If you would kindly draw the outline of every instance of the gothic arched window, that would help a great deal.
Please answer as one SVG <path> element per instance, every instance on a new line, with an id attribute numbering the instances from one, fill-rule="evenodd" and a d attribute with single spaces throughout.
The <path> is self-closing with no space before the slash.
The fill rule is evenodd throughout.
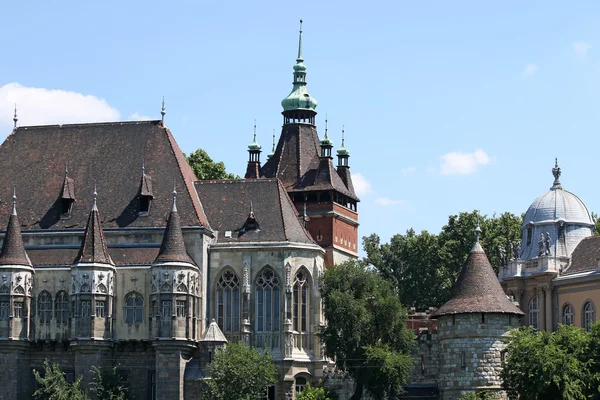
<path id="1" fill-rule="evenodd" d="M 539 313 L 539 295 L 535 295 L 537 296 L 532 297 L 530 301 L 529 302 L 529 325 L 533 327 L 534 329 L 538 329 Z"/>
<path id="2" fill-rule="evenodd" d="M 125 298 L 125 322 L 128 324 L 139 324 L 142 322 L 143 314 L 143 308 L 144 304 L 142 296 L 136 292 L 130 292 Z"/>
<path id="3" fill-rule="evenodd" d="M 68 313 L 69 301 L 67 292 L 63 291 L 57 292 L 55 303 L 55 313 L 57 324 L 66 324 L 68 321 Z"/>
<path id="4" fill-rule="evenodd" d="M 568 303 L 563 306 L 562 313 L 562 323 L 566 325 L 573 325 L 574 321 L 574 312 L 573 307 L 569 304 Z"/>
<path id="5" fill-rule="evenodd" d="M 308 332 L 308 310 L 309 294 L 308 273 L 303 269 L 301 269 L 296 273 L 293 290 L 293 330 L 300 332 Z"/>
<path id="6" fill-rule="evenodd" d="M 238 276 L 232 270 L 225 270 L 217 282 L 216 293 L 216 314 L 218 326 L 225 333 L 239 332 L 240 328 L 240 285 Z"/>
<path id="7" fill-rule="evenodd" d="M 258 277 L 256 281 L 256 332 L 275 332 L 279 331 L 280 306 L 280 295 L 279 280 L 277 276 L 271 268 L 266 268 Z"/>
<path id="8" fill-rule="evenodd" d="M 42 291 L 38 298 L 38 307 L 39 319 L 41 324 L 49 324 L 51 319 L 52 311 L 52 298 L 50 294 L 46 291 Z"/>
<path id="9" fill-rule="evenodd" d="M 590 301 L 588 301 L 584 304 L 583 311 L 583 328 L 589 331 L 595 321 L 595 308 L 594 304 Z"/>

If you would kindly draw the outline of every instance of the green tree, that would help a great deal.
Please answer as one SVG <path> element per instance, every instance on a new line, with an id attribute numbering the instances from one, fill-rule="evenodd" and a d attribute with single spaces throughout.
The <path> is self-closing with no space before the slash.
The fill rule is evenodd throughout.
<path id="1" fill-rule="evenodd" d="M 210 400 L 255 400 L 264 396 L 269 385 L 274 384 L 277 379 L 277 371 L 272 356 L 268 353 L 258 352 L 255 348 L 247 346 L 242 343 L 229 343 L 225 349 L 216 352 L 215 357 L 209 368 L 209 378 L 205 380 L 206 389 L 203 398 Z"/>
<path id="2" fill-rule="evenodd" d="M 389 281 L 403 304 L 422 310 L 428 307 L 438 307 L 448 300 L 453 285 L 473 245 L 475 228 L 479 224 L 482 230 L 481 242 L 493 266 L 497 269 L 501 263 L 502 253 L 505 259 L 520 236 L 521 218 L 509 213 L 491 217 L 479 216 L 477 210 L 450 216 L 447 223 L 438 235 L 423 231 L 417 235 L 412 228 L 403 235 L 399 234 L 392 237 L 389 243 L 382 243 L 376 234 L 363 238 L 363 246 L 367 254 L 366 262 L 374 266 L 385 279 Z"/>
<path id="3" fill-rule="evenodd" d="M 591 213 L 592 220 L 593 220 L 595 225 L 594 230 L 594 235 L 596 236 L 600 235 L 600 221 L 598 217 L 598 214 L 594 212 Z"/>
<path id="4" fill-rule="evenodd" d="M 73 383 L 68 383 L 58 363 L 52 364 L 46 359 L 44 362 L 44 373 L 43 377 L 37 370 L 32 370 L 37 383 L 37 387 L 33 395 L 33 399 L 40 400 L 89 400 L 89 398 L 81 388 L 81 376 Z"/>
<path id="5" fill-rule="evenodd" d="M 309 383 L 308 383 L 304 390 L 296 396 L 296 400 L 331 400 L 327 392 L 321 385 L 313 386 Z"/>
<path id="6" fill-rule="evenodd" d="M 335 359 L 337 366 L 347 371 L 354 379 L 356 383 L 355 390 L 351 400 L 361 399 L 365 388 L 375 400 L 394 398 L 404 391 L 402 387 L 411 371 L 412 363 L 410 352 L 414 343 L 414 335 L 406 326 L 406 311 L 392 290 L 390 284 L 375 271 L 358 261 L 348 261 L 326 271 L 324 275 L 321 290 L 324 308 L 324 315 L 328 323 L 321 334 L 321 338 L 325 343 L 327 355 Z"/>
<path id="7" fill-rule="evenodd" d="M 100 368 L 93 366 L 92 369 L 93 379 L 91 383 L 90 382 L 91 391 L 95 393 L 98 399 L 109 400 L 127 400 L 128 389 L 126 380 L 118 373 L 117 367 L 113 367 L 103 374 Z"/>
<path id="8" fill-rule="evenodd" d="M 234 174 L 226 172 L 225 166 L 223 162 L 214 162 L 205 150 L 200 148 L 188 155 L 187 160 L 196 176 L 199 180 L 208 180 L 231 179 L 239 179 L 240 177 Z"/>
<path id="9" fill-rule="evenodd" d="M 599 392 L 597 366 L 594 358 L 597 354 L 594 342 L 600 338 L 600 327 L 596 325 L 592 333 L 570 325 L 559 325 L 558 331 L 550 333 L 539 331 L 535 331 L 529 327 L 513 330 L 508 342 L 506 361 L 501 376 L 508 391 L 511 396 L 517 396 L 521 400 L 535 400 L 539 399 L 556 400 L 562 399 L 569 400 L 597 398 Z"/>

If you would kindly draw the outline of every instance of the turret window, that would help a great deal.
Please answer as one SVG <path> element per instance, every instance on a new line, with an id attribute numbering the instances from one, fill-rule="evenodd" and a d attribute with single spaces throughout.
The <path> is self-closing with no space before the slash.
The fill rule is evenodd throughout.
<path id="1" fill-rule="evenodd" d="M 105 302 L 103 301 L 96 301 L 95 304 L 95 313 L 96 317 L 104 318 L 105 316 Z"/>
<path id="2" fill-rule="evenodd" d="M 9 302 L 7 301 L 3 301 L 1 302 L 0 303 L 0 320 L 8 320 L 9 318 Z"/>
<path id="3" fill-rule="evenodd" d="M 176 316 L 179 317 L 185 317 L 186 315 L 186 311 L 185 313 L 186 307 L 186 301 L 176 301 Z"/>
<path id="4" fill-rule="evenodd" d="M 56 320 L 58 324 L 66 324 L 68 321 L 68 294 L 64 291 L 60 291 L 56 296 L 56 302 L 55 306 Z"/>
<path id="5" fill-rule="evenodd" d="M 164 318 L 168 318 L 172 316 L 172 302 L 170 301 L 162 301 L 162 317 Z"/>
<path id="6" fill-rule="evenodd" d="M 80 316 L 86 318 L 90 317 L 91 307 L 91 302 L 89 301 L 80 301 Z"/>
<path id="7" fill-rule="evenodd" d="M 14 302 L 13 318 L 23 318 L 24 314 L 23 309 L 23 302 Z"/>
<path id="8" fill-rule="evenodd" d="M 38 307 L 40 322 L 42 324 L 49 324 L 51 319 L 52 311 L 52 300 L 51 295 L 46 291 L 42 291 L 38 298 Z"/>

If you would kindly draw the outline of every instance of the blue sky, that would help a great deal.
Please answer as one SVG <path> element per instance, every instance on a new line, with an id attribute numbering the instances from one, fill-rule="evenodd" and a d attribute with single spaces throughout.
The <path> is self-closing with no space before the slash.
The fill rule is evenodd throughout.
<path id="1" fill-rule="evenodd" d="M 5 138 L 12 128 L 12 103 L 18 102 L 19 125 L 159 118 L 161 97 L 166 97 L 166 121 L 185 153 L 202 146 L 214 159 L 224 161 L 230 171 L 243 175 L 247 159 L 246 146 L 251 142 L 253 119 L 257 120 L 259 141 L 268 154 L 274 128 L 278 137 L 282 122 L 280 101 L 290 92 L 297 47 L 298 19 L 304 18 L 304 54 L 309 92 L 319 101 L 317 121 L 322 136 L 325 114 L 329 117 L 330 135 L 338 147 L 342 125 L 346 126 L 346 145 L 351 152 L 351 170 L 360 189 L 360 236 L 376 232 L 385 240 L 412 227 L 438 232 L 450 214 L 477 209 L 488 215 L 505 211 L 523 213 L 532 201 L 551 186 L 554 157 L 558 157 L 565 188 L 580 196 L 592 211 L 600 211 L 600 200 L 595 176 L 600 118 L 600 2 L 512 1 L 494 3 L 481 1 L 425 2 L 278 1 L 248 2 L 147 1 L 63 1 L 9 2 L 3 5 L 0 40 L 5 55 L 0 66 L 0 131 Z"/>

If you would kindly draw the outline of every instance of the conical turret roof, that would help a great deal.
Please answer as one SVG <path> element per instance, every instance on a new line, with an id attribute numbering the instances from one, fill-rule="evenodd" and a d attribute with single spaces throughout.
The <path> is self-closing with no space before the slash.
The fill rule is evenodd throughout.
<path id="1" fill-rule="evenodd" d="M 174 191 L 173 201 L 173 205 L 169 215 L 166 228 L 164 234 L 159 252 L 154 262 L 156 263 L 165 262 L 181 262 L 195 264 L 194 262 L 188 254 L 184 242 L 183 235 L 180 223 L 180 219 L 177 211 L 176 202 L 176 191 Z"/>
<path id="2" fill-rule="evenodd" d="M 104 236 L 100 220 L 96 197 L 97 197 L 96 189 L 94 192 L 94 201 L 93 206 L 89 214 L 82 242 L 77 256 L 74 261 L 74 264 L 83 263 L 98 263 L 114 265 L 109 253 Z"/>
<path id="3" fill-rule="evenodd" d="M 213 318 L 210 323 L 201 340 L 201 341 L 218 342 L 226 343 L 228 342 L 225 336 L 222 332 L 214 318 Z"/>
<path id="4" fill-rule="evenodd" d="M 503 290 L 485 253 L 477 238 L 475 243 L 452 290 L 452 298 L 436 311 L 432 316 L 437 317 L 445 315 L 468 313 L 499 313 L 512 314 L 520 316 L 525 315 L 517 306 L 510 301 Z M 480 230 L 478 226 L 477 235 Z"/>
<path id="5" fill-rule="evenodd" d="M 7 228 L 0 254 L 0 265 L 17 265 L 32 266 L 31 262 L 25 250 L 20 228 L 20 224 L 16 210 L 16 195 L 13 193 L 13 209 L 9 219 Z"/>

